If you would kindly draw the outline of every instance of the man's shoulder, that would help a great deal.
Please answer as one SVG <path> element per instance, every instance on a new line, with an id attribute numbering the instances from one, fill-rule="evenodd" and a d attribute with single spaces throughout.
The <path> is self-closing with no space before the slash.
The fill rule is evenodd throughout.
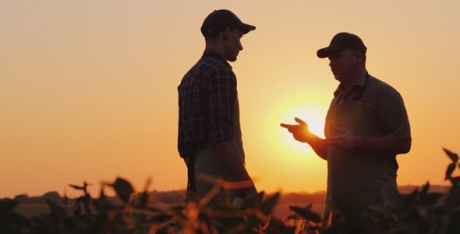
<path id="1" fill-rule="evenodd" d="M 202 56 L 196 65 L 201 66 L 207 67 L 210 69 L 229 69 L 231 70 L 232 68 L 229 63 L 221 58 L 220 58 L 213 56 Z"/>
<path id="2" fill-rule="evenodd" d="M 197 83 L 205 84 L 213 80 L 217 81 L 222 80 L 235 80 L 236 76 L 230 67 L 225 64 L 225 61 L 222 62 L 221 60 L 210 57 L 202 57 L 195 65 L 191 67 L 187 73 L 183 77 L 181 83 L 187 83 L 189 84 L 199 82 Z"/>
<path id="3" fill-rule="evenodd" d="M 370 76 L 369 81 L 369 88 L 374 94 L 383 92 L 386 93 L 392 93 L 399 94 L 399 93 L 393 86 L 386 82 L 376 77 L 372 76 Z"/>
<path id="4" fill-rule="evenodd" d="M 211 57 L 203 57 L 190 69 L 193 70 L 198 71 L 204 73 L 215 73 L 224 71 L 225 72 L 232 72 L 232 70 L 230 66 L 224 61 Z"/>
<path id="5" fill-rule="evenodd" d="M 202 57 L 190 68 L 189 72 L 192 71 L 205 73 L 209 73 L 216 72 L 222 70 L 226 70 L 231 69 L 222 61 L 221 60 L 210 57 Z"/>

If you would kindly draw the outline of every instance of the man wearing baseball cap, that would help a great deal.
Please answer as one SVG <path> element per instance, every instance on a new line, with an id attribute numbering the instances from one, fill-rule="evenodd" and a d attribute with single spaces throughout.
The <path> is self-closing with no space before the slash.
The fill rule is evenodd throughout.
<path id="1" fill-rule="evenodd" d="M 385 189 L 386 199 L 394 205 L 400 200 L 396 180 L 398 165 L 395 155 L 409 152 L 411 145 L 411 137 L 409 121 L 403 100 L 398 91 L 388 84 L 370 75 L 365 66 L 367 49 L 362 40 L 356 35 L 344 31 L 335 35 L 328 46 L 318 50 L 316 55 L 320 58 L 328 58 L 330 67 L 334 76 L 340 83 L 335 92 L 326 117 L 325 126 L 325 139 L 320 138 L 309 131 L 307 123 L 295 117 L 296 125 L 280 124 L 289 130 L 297 141 L 308 143 L 321 158 L 327 160 L 328 172 L 326 204 L 324 218 L 328 217 L 338 199 L 351 196 L 358 199 L 363 205 L 374 204 L 383 204 L 382 190 Z"/>
<path id="2" fill-rule="evenodd" d="M 199 198 L 205 197 L 215 186 L 215 179 L 231 182 L 226 188 L 230 193 L 230 198 L 245 198 L 257 193 L 255 186 L 245 167 L 245 157 L 241 135 L 236 77 L 228 61 L 232 62 L 236 60 L 239 53 L 243 48 L 240 40 L 243 35 L 255 29 L 252 25 L 244 23 L 232 12 L 224 9 L 214 11 L 207 16 L 201 26 L 201 31 L 206 43 L 206 47 L 199 61 L 186 73 L 178 87 L 179 107 L 179 119 L 178 150 L 180 155 L 185 161 L 188 172 L 188 183 L 187 188 L 189 193 L 194 193 Z M 220 198 L 215 196 L 207 205 L 213 207 L 219 206 Z M 203 180 L 201 175 L 210 176 Z"/>

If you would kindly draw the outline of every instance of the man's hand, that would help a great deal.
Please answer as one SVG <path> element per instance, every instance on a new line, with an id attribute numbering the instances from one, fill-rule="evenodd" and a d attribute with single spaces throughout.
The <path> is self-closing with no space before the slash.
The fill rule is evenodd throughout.
<path id="1" fill-rule="evenodd" d="M 337 135 L 331 138 L 329 138 L 329 144 L 336 147 L 337 148 L 343 150 L 355 150 L 359 148 L 361 142 L 362 136 L 359 136 L 355 135 L 350 131 L 346 129 L 341 128 L 337 128 L 336 131 L 337 131 Z"/>
<path id="2" fill-rule="evenodd" d="M 280 126 L 286 128 L 293 136 L 297 141 L 302 142 L 308 143 L 309 142 L 309 138 L 311 134 L 309 130 L 308 126 L 306 122 L 296 117 L 295 120 L 298 124 L 294 125 L 281 123 Z"/>
<path id="3" fill-rule="evenodd" d="M 300 119 L 296 117 L 295 120 L 298 124 L 294 125 L 281 123 L 280 125 L 288 130 L 293 136 L 297 141 L 307 143 L 310 145 L 317 155 L 321 157 L 322 159 L 327 160 L 327 152 L 328 140 L 319 138 L 319 137 L 311 132 L 308 127 L 307 123 Z"/>

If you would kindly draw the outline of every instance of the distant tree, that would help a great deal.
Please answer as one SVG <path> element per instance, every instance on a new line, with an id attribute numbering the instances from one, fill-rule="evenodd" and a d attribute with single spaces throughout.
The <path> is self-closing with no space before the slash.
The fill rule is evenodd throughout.
<path id="1" fill-rule="evenodd" d="M 155 191 L 155 190 L 151 192 L 152 195 L 158 199 L 158 200 L 167 204 L 177 204 L 184 203 L 185 201 L 185 197 L 186 191 L 184 190 L 163 191 L 162 192 L 156 191 Z"/>
<path id="2" fill-rule="evenodd" d="M 62 199 L 58 192 L 54 191 L 49 191 L 51 192 L 48 192 L 44 194 L 40 197 L 39 198 L 40 201 L 45 202 L 47 201 L 45 200 L 52 200 L 50 201 L 60 202 Z"/>
<path id="3" fill-rule="evenodd" d="M 28 202 L 29 198 L 30 197 L 26 194 L 18 194 L 20 195 L 16 195 L 14 198 L 14 200 L 15 200 L 22 203 L 27 202 Z"/>

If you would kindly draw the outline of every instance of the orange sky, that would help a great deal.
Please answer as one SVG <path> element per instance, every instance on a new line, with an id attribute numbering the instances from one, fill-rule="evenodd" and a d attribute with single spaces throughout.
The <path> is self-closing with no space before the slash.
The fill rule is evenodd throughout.
<path id="1" fill-rule="evenodd" d="M 177 87 L 183 75 L 200 57 L 205 44 L 199 30 L 204 17 L 214 9 L 229 8 L 244 21 L 257 26 L 256 30 L 244 36 L 242 40 L 244 49 L 232 65 L 238 79 L 243 135 L 249 173 L 254 176 L 259 190 L 291 192 L 295 191 L 312 192 L 326 189 L 326 163 L 314 154 L 308 146 L 293 141 L 288 133 L 279 127 L 279 122 L 292 122 L 295 115 L 305 118 L 319 135 L 328 104 L 337 85 L 330 72 L 327 61 L 316 58 L 316 50 L 327 45 L 334 34 L 346 30 L 360 36 L 368 48 L 367 66 L 370 73 L 394 86 L 403 96 L 411 123 L 414 146 L 409 154 L 399 156 L 398 183 L 421 185 L 428 181 L 440 185 L 449 160 L 442 150 L 442 146 L 459 153 L 460 109 L 456 103 L 460 98 L 457 64 L 460 59 L 459 1 L 346 1 L 334 3 L 327 1 L 275 1 L 271 0 L 227 1 L 170 0 L 166 1 L 39 1 L 3 0 L 0 6 L 0 198 L 25 193 L 34 196 L 53 190 L 73 196 L 81 195 L 71 189 L 68 184 L 92 183 L 91 192 L 96 196 L 102 181 L 114 181 L 118 175 L 131 181 L 137 189 L 142 189 L 148 177 L 153 179 L 150 189 L 165 190 L 184 189 L 186 177 L 185 167 L 176 150 L 177 126 Z"/>

